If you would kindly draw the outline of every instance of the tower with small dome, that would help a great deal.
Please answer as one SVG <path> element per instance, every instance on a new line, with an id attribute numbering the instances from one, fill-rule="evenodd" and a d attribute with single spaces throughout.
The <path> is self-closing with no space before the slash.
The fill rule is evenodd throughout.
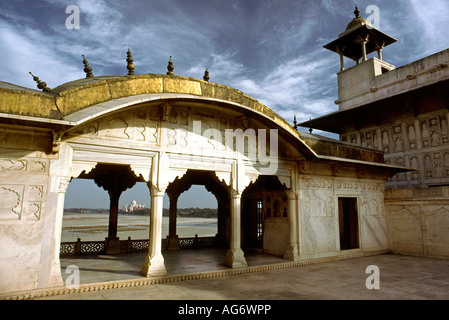
<path id="1" fill-rule="evenodd" d="M 387 182 L 387 188 L 395 189 L 437 187 L 449 185 L 449 101 L 449 48 L 419 60 L 397 68 L 383 60 L 383 49 L 398 40 L 377 29 L 360 15 L 360 10 L 356 7 L 354 12 L 355 16 L 347 25 L 344 32 L 340 33 L 337 38 L 323 47 L 340 55 L 340 69 L 338 73 L 338 98 L 334 101 L 338 106 L 338 111 L 303 122 L 299 126 L 338 134 L 343 142 L 384 151 L 386 162 L 397 165 L 402 164 L 419 170 L 405 174 L 400 173 Z M 353 61 L 354 65 L 345 65 L 345 58 Z"/>

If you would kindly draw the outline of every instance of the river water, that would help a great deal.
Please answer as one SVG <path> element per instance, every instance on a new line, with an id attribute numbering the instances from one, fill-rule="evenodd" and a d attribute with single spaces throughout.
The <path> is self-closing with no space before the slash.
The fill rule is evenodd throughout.
<path id="1" fill-rule="evenodd" d="M 62 242 L 71 242 L 76 241 L 78 237 L 83 241 L 103 241 L 108 235 L 109 214 L 73 213 L 65 212 L 63 218 L 63 223 L 61 239 Z M 212 218 L 177 217 L 177 234 L 180 238 L 197 236 L 215 236 L 217 232 L 217 218 Z M 118 229 L 117 236 L 122 240 L 126 240 L 129 236 L 133 239 L 149 239 L 149 228 L 150 216 L 126 215 L 119 214 L 118 219 Z M 164 238 L 168 235 L 169 217 L 163 217 L 162 236 Z"/>

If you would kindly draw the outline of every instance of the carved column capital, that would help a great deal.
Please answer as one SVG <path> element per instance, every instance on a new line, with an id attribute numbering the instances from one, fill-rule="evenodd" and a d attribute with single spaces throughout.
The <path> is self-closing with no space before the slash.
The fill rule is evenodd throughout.
<path id="1" fill-rule="evenodd" d="M 61 177 L 59 178 L 58 189 L 58 193 L 66 193 L 68 186 L 71 180 L 71 177 Z"/>
<path id="2" fill-rule="evenodd" d="M 152 197 L 163 197 L 165 193 L 165 188 L 162 188 L 153 184 L 149 183 L 147 185 L 150 191 L 151 198 Z"/>
<path id="3" fill-rule="evenodd" d="M 288 200 L 294 201 L 298 200 L 299 196 L 297 192 L 293 190 L 285 190 L 285 192 L 287 196 Z"/>
<path id="4" fill-rule="evenodd" d="M 242 194 L 243 193 L 239 191 L 232 188 L 230 188 L 229 191 L 230 199 L 236 199 L 241 198 Z"/>

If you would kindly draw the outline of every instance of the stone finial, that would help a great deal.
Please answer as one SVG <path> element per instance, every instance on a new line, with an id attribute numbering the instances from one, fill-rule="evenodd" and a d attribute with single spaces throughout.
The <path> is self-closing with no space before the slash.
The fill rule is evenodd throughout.
<path id="1" fill-rule="evenodd" d="M 295 126 L 293 126 L 296 131 L 298 126 L 297 124 L 296 115 L 294 115 L 293 124 Z"/>
<path id="2" fill-rule="evenodd" d="M 204 81 L 209 81 L 210 77 L 209 76 L 209 72 L 207 68 L 206 68 L 203 78 Z"/>
<path id="3" fill-rule="evenodd" d="M 51 92 L 51 89 L 47 87 L 47 84 L 39 79 L 36 75 L 35 77 L 30 71 L 29 73 L 31 76 L 32 74 L 33 80 L 37 83 L 37 87 L 43 91 L 46 92 Z"/>
<path id="4" fill-rule="evenodd" d="M 89 65 L 87 60 L 86 60 L 84 55 L 82 55 L 83 59 L 84 67 L 85 65 L 84 71 L 86 74 L 86 78 L 93 77 L 94 77 L 93 72 L 92 74 L 92 69 Z"/>
<path id="5" fill-rule="evenodd" d="M 168 66 L 167 65 L 168 72 L 165 74 L 170 75 L 174 75 L 173 71 L 174 69 L 173 63 L 172 60 L 172 56 L 170 56 L 170 61 L 169 59 Z"/>
<path id="6" fill-rule="evenodd" d="M 312 124 L 312 119 L 309 119 L 309 131 L 311 135 L 313 131 Z"/>
<path id="7" fill-rule="evenodd" d="M 355 16 L 355 18 L 359 18 L 360 17 L 359 13 L 360 15 L 360 10 L 359 10 L 357 5 L 356 4 L 354 12 Z"/>
<path id="8" fill-rule="evenodd" d="M 134 72 L 135 67 L 133 63 L 133 60 L 132 55 L 130 49 L 128 49 L 127 53 L 127 57 L 126 62 L 127 60 L 127 65 L 128 75 L 132 75 L 136 74 Z"/>

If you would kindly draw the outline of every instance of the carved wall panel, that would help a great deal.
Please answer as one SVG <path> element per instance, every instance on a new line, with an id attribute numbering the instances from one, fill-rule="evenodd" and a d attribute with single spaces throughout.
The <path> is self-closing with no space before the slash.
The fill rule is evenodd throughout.
<path id="1" fill-rule="evenodd" d="M 445 206 L 437 207 L 433 206 L 430 208 L 428 208 L 428 214 L 424 215 L 423 219 L 424 229 L 424 241 L 426 253 L 433 256 L 449 256 L 449 207 Z"/>
<path id="2" fill-rule="evenodd" d="M 394 161 L 393 163 L 399 166 L 401 166 L 406 167 L 407 165 L 405 157 L 399 156 L 398 157 L 394 157 L 393 161 Z M 396 174 L 395 177 L 397 181 L 406 181 L 407 179 L 407 173 L 402 172 Z"/>
<path id="3" fill-rule="evenodd" d="M 383 193 L 384 189 L 384 185 L 382 183 L 370 182 L 341 180 L 337 180 L 336 182 L 335 180 L 335 189 L 338 191 L 354 191 L 358 192 L 363 191 L 373 192 L 376 191 L 380 193 Z"/>
<path id="4" fill-rule="evenodd" d="M 399 200 L 394 197 L 395 193 L 391 193 L 390 198 L 386 203 L 386 213 L 389 226 L 389 237 L 391 249 L 394 253 L 418 255 L 428 257 L 449 257 L 449 225 L 449 202 L 446 196 L 439 197 L 431 194 L 417 195 L 407 199 Z"/>
<path id="5" fill-rule="evenodd" d="M 384 204 L 383 199 L 383 195 L 380 196 L 382 197 L 374 198 L 366 198 L 362 197 L 360 201 L 361 201 L 361 205 L 360 206 L 362 215 L 367 216 L 380 217 L 384 217 L 385 215 Z"/>
<path id="6" fill-rule="evenodd" d="M 361 131 L 360 137 L 361 135 L 361 146 L 364 147 L 375 149 L 378 149 L 379 145 L 378 141 L 378 137 L 377 130 L 370 130 L 362 132 Z"/>
<path id="7" fill-rule="evenodd" d="M 46 183 L 48 179 L 49 162 L 47 159 L 29 158 L 15 160 L 5 159 L 0 159 L 0 181 L 4 183 L 0 183 L 0 220 L 40 220 L 42 209 L 42 203 L 45 199 L 45 195 Z M 6 181 L 16 182 L 17 183 L 5 184 Z"/>
<path id="8" fill-rule="evenodd" d="M 133 139 L 132 131 L 130 127 L 130 121 L 129 117 L 118 116 L 116 117 L 109 117 L 101 122 L 102 134 L 103 136 L 110 137 L 125 139 Z"/>
<path id="9" fill-rule="evenodd" d="M 46 173 L 48 169 L 48 160 L 34 160 L 30 159 L 12 160 L 0 159 L 0 173 L 5 173 L 9 172 L 22 171 L 32 173 Z"/>
<path id="10" fill-rule="evenodd" d="M 158 132 L 160 112 L 158 107 L 151 108 L 140 108 L 132 112 L 109 116 L 99 120 L 90 122 L 79 128 L 67 134 L 70 137 L 82 135 L 93 137 L 97 137 L 101 139 L 112 139 L 141 141 L 153 144 L 158 143 Z"/>
<path id="11" fill-rule="evenodd" d="M 442 177 L 449 177 L 449 168 L 448 164 L 449 160 L 449 152 L 441 152 L 441 161 L 440 161 L 442 169 Z"/>
<path id="12" fill-rule="evenodd" d="M 431 145 L 430 138 L 430 134 L 429 127 L 427 119 L 423 119 L 420 121 L 421 137 L 422 146 L 425 148 L 429 147 Z"/>
<path id="13" fill-rule="evenodd" d="M 419 214 L 419 207 L 415 206 L 389 206 L 389 227 L 390 231 L 389 236 L 393 250 L 405 252 L 417 252 L 421 254 L 423 253 L 422 248 L 422 243 L 421 220 Z"/>
<path id="14" fill-rule="evenodd" d="M 302 181 L 304 188 L 309 189 L 333 189 L 334 185 L 334 181 L 330 180 L 324 178 L 318 177 L 316 178 L 302 178 Z"/>
<path id="15" fill-rule="evenodd" d="M 335 212 L 335 199 L 333 195 L 329 193 L 325 193 L 316 191 L 307 191 L 302 191 L 301 204 L 303 207 L 303 211 L 306 218 L 329 218 L 334 216 Z"/>
<path id="16" fill-rule="evenodd" d="M 20 220 L 22 216 L 22 205 L 23 201 L 24 185 L 0 185 L 0 220 Z"/>
<path id="17" fill-rule="evenodd" d="M 28 219 L 31 219 L 40 220 L 41 216 L 42 204 L 43 203 L 38 201 L 34 201 L 32 202 L 27 202 L 26 213 L 28 217 Z"/>
<path id="18" fill-rule="evenodd" d="M 394 125 L 392 129 L 392 134 L 393 146 L 394 152 L 399 152 L 404 151 L 404 138 L 402 134 L 402 130 L 401 125 Z"/>
<path id="19" fill-rule="evenodd" d="M 411 150 L 416 150 L 418 147 L 417 133 L 416 132 L 415 123 L 413 122 L 407 122 L 406 125 L 406 131 L 408 144 L 408 148 Z"/>
<path id="20" fill-rule="evenodd" d="M 386 153 L 391 153 L 392 150 L 391 145 L 391 139 L 392 141 L 390 130 L 392 128 L 388 127 L 383 127 L 385 128 L 381 128 L 381 140 L 382 150 Z"/>
<path id="21" fill-rule="evenodd" d="M 26 171 L 27 164 L 27 160 L 0 160 L 0 172 L 17 171 Z"/>
<path id="22" fill-rule="evenodd" d="M 441 115 L 439 116 L 441 135 L 441 141 L 444 145 L 449 143 L 449 130 L 448 126 L 447 119 L 446 115 Z"/>
<path id="23" fill-rule="evenodd" d="M 41 185 L 31 185 L 27 187 L 27 191 L 26 194 L 27 198 L 36 199 L 41 199 L 43 196 L 43 186 Z"/>
<path id="24" fill-rule="evenodd" d="M 47 161 L 33 160 L 29 160 L 28 164 L 27 171 L 31 173 L 46 173 L 48 170 L 48 163 Z"/>
<path id="25" fill-rule="evenodd" d="M 397 120 L 393 122 L 377 127 L 369 128 L 365 128 L 357 132 L 349 132 L 341 135 L 341 140 L 365 147 L 370 147 L 385 152 L 385 162 L 391 164 L 411 167 L 420 169 L 420 172 L 400 173 L 386 183 L 389 188 L 395 188 L 414 187 L 418 186 L 425 187 L 429 185 L 445 185 L 449 184 L 449 141 L 448 112 L 446 110 L 422 115 L 415 117 L 406 118 L 401 121 Z M 374 134 L 380 135 L 376 140 Z M 378 145 L 375 144 L 377 140 Z"/>

